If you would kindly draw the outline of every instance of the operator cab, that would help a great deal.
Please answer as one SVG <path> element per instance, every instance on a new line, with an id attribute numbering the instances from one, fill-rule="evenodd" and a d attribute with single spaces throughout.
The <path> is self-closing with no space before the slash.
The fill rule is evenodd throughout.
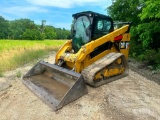
<path id="1" fill-rule="evenodd" d="M 75 53 L 84 45 L 92 40 L 98 39 L 99 38 L 113 31 L 114 27 L 113 26 L 113 19 L 108 16 L 107 16 L 97 13 L 90 11 L 85 11 L 87 12 L 83 12 L 77 13 L 72 15 L 74 19 L 73 25 L 72 28 L 72 47 Z"/>

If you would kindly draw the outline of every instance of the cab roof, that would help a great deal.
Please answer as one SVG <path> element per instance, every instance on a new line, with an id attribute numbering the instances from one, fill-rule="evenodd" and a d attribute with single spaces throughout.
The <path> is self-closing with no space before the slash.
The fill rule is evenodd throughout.
<path id="1" fill-rule="evenodd" d="M 72 15 L 72 17 L 76 18 L 82 15 L 85 15 L 93 17 L 97 17 L 109 19 L 113 19 L 112 18 L 106 15 L 105 15 L 91 11 L 83 11 L 85 12 L 80 12 Z"/>

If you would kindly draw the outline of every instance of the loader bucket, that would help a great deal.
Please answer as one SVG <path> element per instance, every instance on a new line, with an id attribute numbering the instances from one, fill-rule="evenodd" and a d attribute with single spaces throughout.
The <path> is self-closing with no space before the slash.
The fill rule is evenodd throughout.
<path id="1" fill-rule="evenodd" d="M 75 72 L 58 66 L 56 65 L 47 63 L 43 61 L 40 61 L 30 70 L 23 76 L 22 80 L 25 85 L 32 91 L 44 102 L 49 106 L 55 111 L 61 108 L 65 105 L 79 98 L 84 95 L 88 92 L 83 78 L 81 74 Z"/>

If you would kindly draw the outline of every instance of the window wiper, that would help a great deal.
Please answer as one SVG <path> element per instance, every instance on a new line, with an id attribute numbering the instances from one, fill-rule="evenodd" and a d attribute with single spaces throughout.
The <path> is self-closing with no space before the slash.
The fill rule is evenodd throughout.
<path id="1" fill-rule="evenodd" d="M 83 19 L 82 17 L 82 21 L 84 29 L 86 29 L 86 27 L 84 23 Z"/>
<path id="2" fill-rule="evenodd" d="M 84 29 L 84 30 L 87 36 L 88 36 L 88 30 L 87 32 L 86 27 L 84 23 L 83 19 L 82 17 L 82 21 Z"/>

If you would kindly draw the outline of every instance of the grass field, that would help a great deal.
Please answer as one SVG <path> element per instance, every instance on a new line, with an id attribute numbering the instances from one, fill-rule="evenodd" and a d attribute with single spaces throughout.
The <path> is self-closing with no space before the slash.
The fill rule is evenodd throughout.
<path id="1" fill-rule="evenodd" d="M 12 70 L 27 63 L 31 62 L 38 58 L 42 57 L 48 54 L 50 50 L 51 51 L 55 51 L 59 49 L 65 42 L 65 40 L 47 40 L 41 41 L 35 40 L 37 41 L 25 40 L 0 40 L 0 76 L 3 76 L 3 72 L 10 70 Z"/>

